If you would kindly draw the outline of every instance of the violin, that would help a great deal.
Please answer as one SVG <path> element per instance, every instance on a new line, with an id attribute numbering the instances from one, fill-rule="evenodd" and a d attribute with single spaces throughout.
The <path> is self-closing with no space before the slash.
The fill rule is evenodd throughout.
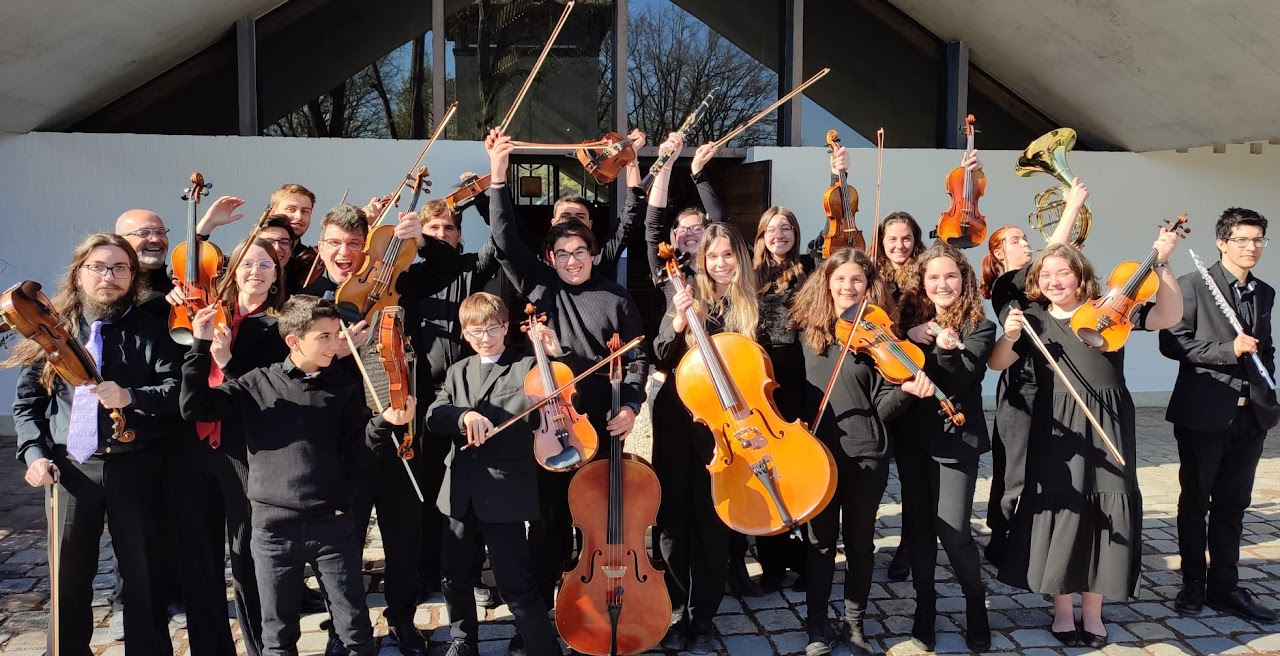
<path id="1" fill-rule="evenodd" d="M 859 250 L 866 250 L 865 240 L 861 231 L 856 227 L 855 216 L 858 210 L 858 193 L 855 188 L 847 184 L 847 171 L 841 170 L 837 183 L 830 186 L 823 195 L 823 203 L 828 222 L 822 250 L 823 258 L 829 258 L 833 252 L 845 247 L 851 246 Z M 835 129 L 827 131 L 826 138 L 829 153 L 833 153 L 840 142 L 838 133 Z"/>
<path id="2" fill-rule="evenodd" d="M 396 225 L 375 225 L 368 232 L 364 249 L 365 257 L 361 267 L 341 284 L 335 294 L 334 302 L 343 318 L 350 323 L 368 319 L 376 312 L 397 304 L 400 296 L 396 286 L 398 276 L 410 267 L 417 255 L 413 240 L 405 240 L 395 236 Z M 413 212 L 423 190 L 429 185 L 427 168 L 423 166 L 417 169 L 408 180 L 413 190 L 408 212 Z M 399 190 L 389 200 L 378 220 L 382 221 L 399 199 Z"/>
<path id="3" fill-rule="evenodd" d="M 567 471 L 581 466 L 595 457 L 599 447 L 599 439 L 590 422 L 576 411 L 573 405 L 576 387 L 565 384 L 575 378 L 569 366 L 560 362 L 552 362 L 536 332 L 536 327 L 546 322 L 546 313 L 537 313 L 533 305 L 529 303 L 526 307 L 528 319 L 522 323 L 522 330 L 529 335 L 537 366 L 527 374 L 524 383 L 525 394 L 531 402 L 537 403 L 546 399 L 551 392 L 561 388 L 561 395 L 545 403 L 540 409 L 541 417 L 540 427 L 534 432 L 534 454 L 539 464 L 549 471 Z"/>
<path id="4" fill-rule="evenodd" d="M 608 132 L 599 141 L 586 144 L 576 150 L 575 155 L 586 171 L 600 184 L 612 183 L 622 173 L 626 166 L 637 160 L 637 154 L 633 146 L 635 141 L 629 137 L 625 138 L 615 132 Z"/>
<path id="5" fill-rule="evenodd" d="M 835 331 L 837 339 L 851 352 L 868 354 L 874 360 L 876 368 L 887 381 L 899 385 L 920 374 L 925 363 L 924 353 L 917 345 L 907 340 L 895 337 L 891 318 L 881 307 L 871 304 L 865 304 L 865 311 L 860 314 L 852 307 L 836 320 Z M 939 412 L 951 425 L 962 426 L 965 422 L 965 417 L 948 397 L 935 386 L 934 395 L 941 407 Z"/>
<path id="6" fill-rule="evenodd" d="M 1131 261 L 1122 262 L 1113 269 L 1107 283 L 1108 288 L 1102 297 L 1080 306 L 1071 317 L 1071 329 L 1083 343 L 1093 348 L 1107 352 L 1114 352 L 1123 347 L 1133 328 L 1131 316 L 1133 309 L 1149 300 L 1159 289 L 1159 279 L 1154 269 L 1159 253 L 1154 248 L 1142 263 Z M 1188 215 L 1182 214 L 1172 220 L 1165 220 L 1161 233 L 1172 232 L 1182 239 L 1191 231 L 1186 226 Z"/>
<path id="7" fill-rule="evenodd" d="M 221 272 L 223 260 L 222 252 L 211 242 L 200 240 L 196 234 L 197 210 L 202 196 L 207 196 L 212 185 L 206 182 L 200 172 L 194 172 L 190 178 L 191 185 L 181 198 L 188 203 L 186 240 L 174 248 L 171 257 L 171 267 L 175 276 L 175 285 L 184 292 L 184 304 L 170 308 L 169 333 L 174 342 L 188 346 L 193 343 L 192 321 L 196 312 L 211 305 L 218 306 L 215 325 L 230 325 L 230 312 L 215 292 L 214 284 Z"/>
<path id="8" fill-rule="evenodd" d="M 376 353 L 387 377 L 387 384 L 389 407 L 404 411 L 408 399 L 412 394 L 413 375 L 408 363 L 409 350 L 404 338 L 403 321 L 404 312 L 401 306 L 388 306 L 380 315 Z M 397 447 L 397 457 L 407 461 L 414 457 L 413 447 L 415 418 L 410 420 L 404 437 Z"/>
<path id="9" fill-rule="evenodd" d="M 709 465 L 713 501 L 718 515 L 732 530 L 751 535 L 772 535 L 790 531 L 799 535 L 799 526 L 818 514 L 834 496 L 837 470 L 830 451 L 798 421 L 785 422 L 772 399 L 772 392 L 776 387 L 772 364 L 762 347 L 752 338 L 728 331 L 710 337 L 693 307 L 686 309 L 685 317 L 695 345 L 683 356 L 675 371 L 677 393 L 695 419 L 709 428 L 715 441 L 715 455 Z M 664 277 L 678 293 L 687 287 L 675 250 L 669 244 L 661 243 L 658 252 L 664 260 Z"/>
<path id="10" fill-rule="evenodd" d="M 972 171 L 963 165 L 953 169 L 946 178 L 945 188 L 951 197 L 951 206 L 941 215 L 933 236 L 961 250 L 981 244 L 986 240 L 987 228 L 985 217 L 978 209 L 978 201 L 985 192 L 986 176 L 982 171 Z M 972 114 L 965 118 L 965 131 L 967 138 L 966 155 L 974 151 L 975 120 Z"/>
<path id="11" fill-rule="evenodd" d="M 454 186 L 454 190 L 443 199 L 451 211 L 457 212 L 479 195 L 485 192 L 490 187 L 491 175 L 487 174 L 480 176 L 472 174 Z"/>
<path id="12" fill-rule="evenodd" d="M 568 502 L 575 525 L 583 535 L 581 554 L 575 569 L 564 576 L 556 600 L 556 623 L 559 634 L 575 652 L 599 656 L 642 653 L 659 644 L 669 628 L 671 604 L 661 567 L 653 562 L 646 547 L 645 532 L 655 525 L 662 489 L 653 469 L 638 456 L 623 453 L 621 438 L 609 437 L 609 459 L 584 466 L 573 478 L 568 488 Z M 609 360 L 613 417 L 620 413 L 624 368 L 621 354 Z M 613 353 L 622 347 L 620 337 L 615 333 L 608 344 Z"/>
<path id="13" fill-rule="evenodd" d="M 14 328 L 25 337 L 34 341 L 45 351 L 49 363 L 57 374 L 71 387 L 100 384 L 103 380 L 96 364 L 81 342 L 74 338 L 64 326 L 63 321 L 35 281 L 25 281 L 12 287 L 0 295 L 0 333 Z M 124 443 L 132 442 L 137 434 L 131 429 L 126 428 L 126 421 L 120 409 L 110 409 L 114 440 Z"/>

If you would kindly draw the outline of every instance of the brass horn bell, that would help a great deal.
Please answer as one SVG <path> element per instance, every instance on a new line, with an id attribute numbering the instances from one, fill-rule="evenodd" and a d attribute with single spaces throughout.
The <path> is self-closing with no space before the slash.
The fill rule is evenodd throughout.
<path id="1" fill-rule="evenodd" d="M 1057 128 L 1033 141 L 1019 158 L 1015 166 L 1015 173 L 1021 177 L 1028 177 L 1037 173 L 1046 173 L 1059 180 L 1061 184 L 1046 190 L 1035 197 L 1036 210 L 1028 216 L 1029 224 L 1048 240 L 1061 217 L 1062 210 L 1065 205 L 1065 194 L 1074 178 L 1066 160 L 1066 155 L 1076 144 L 1076 132 L 1070 128 Z M 1088 203 L 1079 212 L 1072 233 L 1072 242 L 1078 246 L 1083 245 L 1090 229 L 1092 216 Z"/>

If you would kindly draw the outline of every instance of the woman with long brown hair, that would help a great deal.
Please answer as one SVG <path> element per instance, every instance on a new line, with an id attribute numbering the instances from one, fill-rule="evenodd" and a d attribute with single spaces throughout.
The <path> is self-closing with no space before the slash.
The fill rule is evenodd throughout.
<path id="1" fill-rule="evenodd" d="M 837 364 L 844 361 L 814 435 L 829 448 L 837 465 L 837 490 L 830 505 L 806 525 L 808 547 L 806 591 L 809 643 L 805 650 L 807 656 L 829 654 L 836 637 L 826 615 L 834 577 L 837 537 L 843 538 L 846 561 L 843 614 L 838 632 L 856 655 L 872 653 L 862 628 L 872 577 L 876 514 L 887 482 L 890 445 L 884 422 L 907 409 L 912 395 L 931 395 L 934 388 L 926 376 L 915 378 L 899 388 L 884 380 L 869 357 L 845 352 L 835 335 L 835 324 L 842 313 L 859 305 L 876 282 L 877 272 L 865 252 L 846 247 L 835 252 L 819 266 L 796 295 L 789 315 L 800 343 L 805 369 L 803 408 L 806 418 L 814 417 Z"/>
<path id="2" fill-rule="evenodd" d="M 986 361 L 994 346 L 996 326 L 986 318 L 976 278 L 967 258 L 951 245 L 937 244 L 918 255 L 907 271 L 902 299 L 902 323 L 910 339 L 925 351 L 924 371 L 944 392 L 953 395 L 959 410 L 972 419 L 957 427 L 938 414 L 935 399 L 920 399 L 894 422 L 895 456 L 902 485 L 904 529 L 910 536 L 908 547 L 917 602 L 912 633 L 913 640 L 922 648 L 932 651 L 935 641 L 936 594 L 934 576 L 938 541 L 942 543 L 966 600 L 966 644 L 975 651 L 986 650 L 991 643 L 978 550 L 970 525 L 979 459 L 991 446 L 983 414 L 981 384 L 986 372 Z"/>

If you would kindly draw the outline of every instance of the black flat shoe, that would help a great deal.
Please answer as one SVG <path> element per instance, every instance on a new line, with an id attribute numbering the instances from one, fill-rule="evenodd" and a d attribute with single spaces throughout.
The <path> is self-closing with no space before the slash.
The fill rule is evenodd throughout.
<path id="1" fill-rule="evenodd" d="M 908 580 L 911 572 L 910 564 L 910 560 L 904 546 L 899 547 L 891 561 L 887 573 L 890 581 L 901 582 Z"/>
<path id="2" fill-rule="evenodd" d="M 1258 603 L 1253 597 L 1253 592 L 1243 588 L 1237 588 L 1229 594 L 1220 598 L 1209 598 L 1206 603 L 1211 608 L 1220 612 L 1233 614 L 1243 618 L 1263 623 L 1275 623 L 1279 619 L 1276 612 Z"/>
<path id="3" fill-rule="evenodd" d="M 662 649 L 677 651 L 686 651 L 688 643 L 688 626 L 682 621 L 677 621 L 670 625 L 668 631 L 661 642 Z"/>
<path id="4" fill-rule="evenodd" d="M 427 644 L 424 638 L 414 625 L 410 624 L 389 626 L 389 636 L 395 640 L 399 652 L 404 656 L 427 656 Z"/>
<path id="5" fill-rule="evenodd" d="M 1057 631 L 1050 631 L 1055 638 L 1065 646 L 1070 647 L 1077 647 L 1080 643 L 1080 632 L 1076 629 L 1061 632 Z"/>
<path id="6" fill-rule="evenodd" d="M 1094 634 L 1083 629 L 1079 631 L 1080 637 L 1080 643 L 1092 649 L 1100 649 L 1108 643 L 1108 639 L 1106 635 L 1102 635 Z"/>
<path id="7" fill-rule="evenodd" d="M 1193 581 L 1185 584 L 1175 599 L 1173 607 L 1176 612 L 1185 615 L 1192 615 L 1199 614 L 1203 609 L 1205 601 L 1205 591 L 1203 582 Z"/>

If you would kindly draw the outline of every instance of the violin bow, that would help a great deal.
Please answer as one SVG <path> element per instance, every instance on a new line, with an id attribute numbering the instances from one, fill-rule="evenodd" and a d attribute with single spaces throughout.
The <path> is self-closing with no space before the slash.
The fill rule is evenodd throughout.
<path id="1" fill-rule="evenodd" d="M 494 428 L 489 435 L 490 439 L 499 432 L 515 424 L 529 414 L 539 409 L 552 400 L 560 397 L 562 393 L 589 375 L 609 364 L 616 358 L 620 358 L 627 352 L 635 348 L 645 339 L 643 335 L 634 338 L 612 353 L 552 392 Z M 465 450 L 473 446 L 469 443 L 462 446 L 459 450 Z"/>
<path id="2" fill-rule="evenodd" d="M 547 57 L 575 4 L 574 0 L 569 0 L 566 4 L 562 14 L 530 72 L 499 127 L 500 131 L 505 134 L 518 108 L 522 102 L 538 72 Z"/>
<path id="3" fill-rule="evenodd" d="M 1118 464 L 1125 466 L 1125 461 L 1104 429 L 1090 410 L 1082 398 L 1069 381 L 1036 332 L 1028 323 L 1023 321 L 1023 330 L 1043 355 L 1058 378 L 1065 386 L 1096 432 L 1097 431 L 1108 451 Z"/>
<path id="4" fill-rule="evenodd" d="M 841 356 L 838 360 L 826 387 L 814 420 L 811 425 L 810 432 L 815 434 L 822 417 L 841 368 L 845 359 L 844 354 L 847 353 L 856 332 L 856 328 L 861 320 L 869 301 L 869 295 L 863 299 L 858 307 L 852 322 L 853 327 L 848 338 L 843 345 L 840 352 Z M 844 314 L 849 314 L 847 309 Z"/>
<path id="5" fill-rule="evenodd" d="M 411 184 L 415 179 L 415 174 L 429 149 L 437 140 L 443 132 L 447 125 L 456 113 L 458 102 L 454 101 L 448 108 L 444 116 L 437 124 L 432 134 L 407 174 L 401 181 L 397 189 L 388 196 L 391 200 L 383 209 L 377 220 L 370 224 L 371 232 L 373 227 L 380 225 L 387 215 L 391 207 L 398 204 L 400 194 L 407 184 Z"/>
<path id="6" fill-rule="evenodd" d="M 877 176 L 873 233 L 873 241 L 871 246 L 869 255 L 872 262 L 875 263 L 879 246 L 881 184 L 882 180 L 882 168 L 884 144 L 884 129 L 880 128 L 877 132 Z"/>
<path id="7" fill-rule="evenodd" d="M 60 655 L 61 601 L 59 589 L 61 580 L 60 563 L 61 518 L 59 514 L 60 495 L 58 490 L 60 477 L 56 467 L 50 464 L 50 474 L 53 480 L 50 486 L 48 517 L 48 548 L 50 591 L 50 609 L 51 655 L 56 656 Z"/>
<path id="8" fill-rule="evenodd" d="M 344 337 L 351 351 L 351 356 L 355 361 L 365 385 L 374 401 L 376 409 L 379 413 L 383 413 L 385 406 L 371 380 L 357 348 L 350 334 L 349 326 L 344 321 L 340 320 L 340 331 Z M 407 460 L 397 457 L 404 467 L 409 479 L 420 502 L 425 503 L 424 497 Z M 391 439 L 394 448 L 398 450 L 401 445 L 392 434 Z"/>
<path id="9" fill-rule="evenodd" d="M 342 205 L 345 204 L 350 191 L 350 186 L 347 186 L 340 200 L 338 205 Z"/>
<path id="10" fill-rule="evenodd" d="M 763 110 L 745 123 L 735 128 L 712 144 L 715 148 L 719 148 L 745 130 L 797 95 L 830 72 L 830 67 L 825 67 L 813 76 Z"/>

